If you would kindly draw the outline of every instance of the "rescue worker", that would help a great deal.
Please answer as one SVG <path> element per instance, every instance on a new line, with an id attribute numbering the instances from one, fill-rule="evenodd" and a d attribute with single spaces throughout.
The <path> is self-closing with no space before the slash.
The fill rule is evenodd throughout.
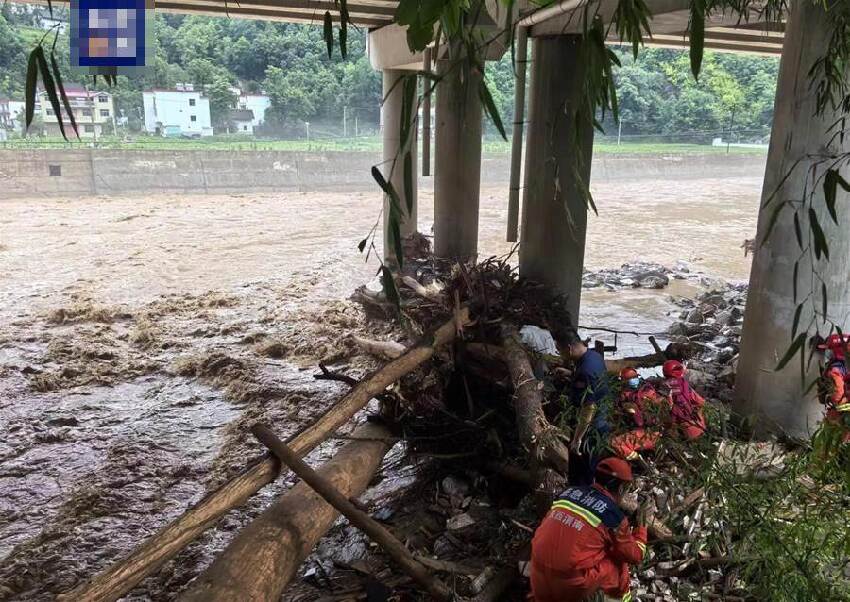
<path id="1" fill-rule="evenodd" d="M 611 447 L 617 455 L 628 460 L 635 460 L 639 458 L 639 452 L 654 449 L 661 436 L 661 427 L 663 414 L 669 413 L 669 408 L 665 409 L 664 398 L 660 396 L 653 385 L 642 379 L 636 369 L 631 366 L 622 369 L 619 375 L 621 386 L 618 402 L 618 408 L 629 430 L 611 437 Z"/>
<path id="2" fill-rule="evenodd" d="M 593 482 L 595 467 L 605 449 L 610 429 L 608 418 L 610 410 L 608 380 L 603 357 L 596 351 L 588 348 L 576 331 L 570 328 L 553 331 L 562 355 L 570 358 L 575 364 L 569 396 L 570 402 L 578 412 L 578 420 L 570 447 L 571 455 L 568 480 L 572 485 L 589 485 Z"/>
<path id="3" fill-rule="evenodd" d="M 685 375 L 686 370 L 683 364 L 676 360 L 668 360 L 661 366 L 666 385 L 669 391 L 669 398 L 671 406 L 671 415 L 674 428 L 687 440 L 695 440 L 704 434 L 706 426 L 703 410 L 705 401 L 690 385 Z"/>
<path id="4" fill-rule="evenodd" d="M 846 357 L 850 349 L 850 340 L 846 339 L 840 335 L 830 335 L 827 340 L 818 347 L 824 350 L 825 362 L 821 378 L 819 397 L 820 402 L 826 407 L 826 413 L 824 421 L 828 424 L 845 430 L 841 440 L 845 443 L 850 443 L 850 377 L 846 363 Z"/>
<path id="5" fill-rule="evenodd" d="M 531 591 L 534 602 L 568 602 L 585 600 L 600 591 L 607 595 L 627 602 L 631 600 L 629 565 L 641 563 L 646 552 L 647 533 L 644 508 L 638 512 L 637 525 L 633 529 L 618 504 L 628 483 L 632 481 L 632 472 L 628 463 L 618 458 L 607 458 L 599 463 L 596 469 L 595 481 L 592 486 L 571 486 L 560 495 L 536 531 L 532 542 L 531 565 Z"/>

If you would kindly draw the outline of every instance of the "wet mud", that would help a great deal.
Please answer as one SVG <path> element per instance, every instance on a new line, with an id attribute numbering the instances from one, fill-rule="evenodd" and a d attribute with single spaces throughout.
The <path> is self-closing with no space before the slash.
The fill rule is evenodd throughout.
<path id="1" fill-rule="evenodd" d="M 5 213 L 0 221 L 0 461 L 0 600 L 49 600 L 111 564 L 262 451 L 246 430 L 256 420 L 272 424 L 282 438 L 294 433 L 329 407 L 348 386 L 311 377 L 319 360 L 358 376 L 373 366 L 372 361 L 359 355 L 347 334 L 389 339 L 393 333 L 385 324 L 369 323 L 347 294 L 374 276 L 376 263 L 357 254 L 356 245 L 378 218 L 376 195 L 368 193 L 295 193 L 286 195 L 241 195 L 2 201 Z M 754 231 L 760 179 L 674 183 L 679 196 L 654 183 L 597 185 L 600 217 L 591 220 L 587 263 L 590 269 L 611 268 L 636 258 L 672 266 L 679 260 L 716 278 L 745 278 L 748 265 L 738 245 Z M 631 330 L 665 331 L 677 310 L 670 295 L 696 296 L 700 282 L 672 280 L 668 289 L 585 290 L 581 322 Z M 235 532 L 291 483 L 291 477 L 268 486 L 127 596 L 131 600 L 171 600 L 226 545 Z M 510 250 L 503 238 L 507 191 L 483 187 L 481 253 L 500 254 Z M 363 538 L 352 537 L 341 522 L 310 564 L 342 554 L 356 557 Z M 410 477 L 391 454 L 385 483 L 408 483 Z M 429 233 L 431 192 L 423 188 L 420 230 Z M 330 456 L 338 442 L 330 440 L 308 457 L 315 464 Z M 623 352 L 646 345 L 639 337 L 618 339 Z M 658 215 L 658 224 L 644 218 L 647 212 Z"/>

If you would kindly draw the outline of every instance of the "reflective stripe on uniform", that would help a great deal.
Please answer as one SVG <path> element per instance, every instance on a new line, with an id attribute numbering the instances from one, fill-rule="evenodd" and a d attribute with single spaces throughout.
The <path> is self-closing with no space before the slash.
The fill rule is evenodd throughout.
<path id="1" fill-rule="evenodd" d="M 850 412 L 850 402 L 846 402 L 842 404 L 835 407 L 836 411 L 841 412 Z"/>
<path id="2" fill-rule="evenodd" d="M 638 452 L 637 451 L 633 451 L 625 458 L 628 460 L 634 460 L 638 458 L 639 456 Z"/>
<path id="3" fill-rule="evenodd" d="M 631 602 L 632 598 L 631 592 L 627 592 L 624 596 L 623 595 L 622 602 Z"/>
<path id="4" fill-rule="evenodd" d="M 558 500 L 553 504 L 552 509 L 564 509 L 570 511 L 583 519 L 593 527 L 597 527 L 601 523 L 601 519 L 590 511 L 568 500 Z"/>
<path id="5" fill-rule="evenodd" d="M 644 556 L 646 553 L 647 549 L 646 544 L 642 543 L 644 542 L 637 541 L 636 542 L 638 546 L 641 550 Z"/>

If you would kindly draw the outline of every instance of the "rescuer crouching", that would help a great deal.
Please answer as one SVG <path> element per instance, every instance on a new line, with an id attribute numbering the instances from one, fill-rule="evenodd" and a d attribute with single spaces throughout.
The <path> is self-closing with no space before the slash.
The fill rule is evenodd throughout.
<path id="1" fill-rule="evenodd" d="M 644 507 L 638 513 L 636 526 L 632 528 L 619 503 L 628 485 L 633 479 L 631 468 L 627 462 L 618 458 L 607 458 L 597 463 L 593 485 L 587 486 L 571 486 L 561 493 L 536 531 L 532 543 L 531 566 L 531 600 L 538 602 L 564 602 L 585 600 L 601 591 L 605 595 L 626 602 L 631 601 L 630 584 L 630 566 L 641 563 L 646 553 L 647 534 Z"/>

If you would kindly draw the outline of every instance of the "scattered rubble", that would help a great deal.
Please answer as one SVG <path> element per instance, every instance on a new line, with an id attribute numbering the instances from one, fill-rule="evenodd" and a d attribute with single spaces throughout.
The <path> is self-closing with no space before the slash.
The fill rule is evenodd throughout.
<path id="1" fill-rule="evenodd" d="M 694 351 L 689 363 L 689 374 L 692 382 L 711 398 L 723 402 L 732 402 L 747 291 L 747 284 L 728 283 L 724 286 L 713 288 L 694 299 L 684 298 L 674 298 L 672 302 L 681 308 L 677 319 L 667 331 L 672 342 L 687 345 Z"/>

